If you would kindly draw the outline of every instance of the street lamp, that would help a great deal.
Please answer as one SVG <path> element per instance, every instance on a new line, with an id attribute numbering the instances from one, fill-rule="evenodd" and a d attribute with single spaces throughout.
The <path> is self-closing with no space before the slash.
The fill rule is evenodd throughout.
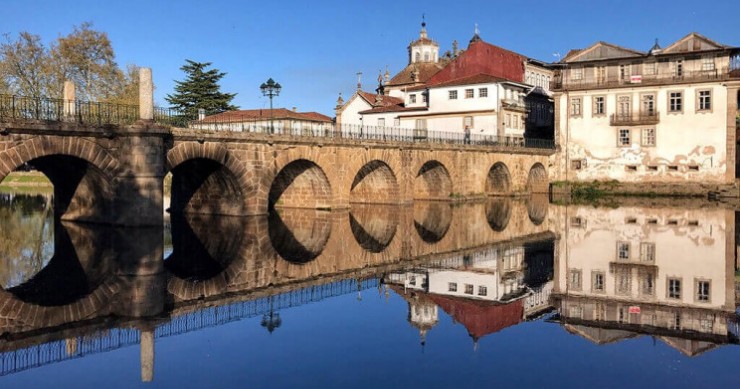
<path id="1" fill-rule="evenodd" d="M 271 77 L 265 83 L 261 84 L 260 89 L 263 95 L 269 97 L 270 101 L 270 134 L 274 133 L 273 122 L 273 106 L 272 101 L 273 97 L 279 96 L 282 87 L 279 83 L 275 82 Z"/>

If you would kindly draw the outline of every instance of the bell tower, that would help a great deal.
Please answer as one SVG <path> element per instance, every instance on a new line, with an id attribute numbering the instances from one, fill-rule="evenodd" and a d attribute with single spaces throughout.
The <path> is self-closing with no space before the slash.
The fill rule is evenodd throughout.
<path id="1" fill-rule="evenodd" d="M 409 56 L 409 64 L 422 62 L 425 63 L 436 63 L 439 59 L 439 44 L 428 37 L 426 29 L 426 23 L 423 16 L 421 25 L 421 29 L 419 37 L 416 41 L 411 42 L 408 48 Z"/>

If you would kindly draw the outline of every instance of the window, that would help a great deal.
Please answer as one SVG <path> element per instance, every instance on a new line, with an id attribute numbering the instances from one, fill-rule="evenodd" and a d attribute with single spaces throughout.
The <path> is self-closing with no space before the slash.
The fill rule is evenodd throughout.
<path id="1" fill-rule="evenodd" d="M 422 101 L 422 103 L 426 103 L 428 100 L 428 94 L 426 92 L 422 92 L 424 93 L 421 93 Z"/>
<path id="2" fill-rule="evenodd" d="M 629 96 L 621 96 L 619 97 L 618 98 L 618 115 L 624 117 L 628 117 L 630 116 L 631 108 L 631 100 Z"/>
<path id="3" fill-rule="evenodd" d="M 581 281 L 582 283 L 581 274 L 582 274 L 580 269 L 570 269 L 570 274 L 568 279 L 571 283 L 569 285 L 571 289 L 576 290 L 581 290 Z"/>
<path id="4" fill-rule="evenodd" d="M 702 70 L 705 71 L 711 71 L 715 70 L 715 65 L 714 58 L 710 56 L 705 56 L 703 57 L 702 58 Z"/>
<path id="5" fill-rule="evenodd" d="M 632 277 L 631 276 L 631 271 L 628 269 L 622 269 L 618 271 L 616 276 L 617 282 L 616 289 L 617 287 L 616 293 L 623 295 L 627 295 L 631 294 L 632 287 L 631 286 Z"/>
<path id="6" fill-rule="evenodd" d="M 479 97 L 488 97 L 488 88 L 479 88 Z"/>
<path id="7" fill-rule="evenodd" d="M 395 118 L 394 121 L 394 126 L 396 127 L 400 127 L 400 118 Z"/>
<path id="8" fill-rule="evenodd" d="M 419 62 L 421 58 L 421 54 L 417 52 L 415 55 L 415 59 L 414 62 Z"/>
<path id="9" fill-rule="evenodd" d="M 416 103 L 416 94 L 410 94 L 409 97 L 409 102 L 413 104 L 414 103 Z"/>
<path id="10" fill-rule="evenodd" d="M 452 100 L 457 99 L 458 96 L 457 91 L 458 90 L 450 90 L 448 93 L 449 99 Z"/>
<path id="11" fill-rule="evenodd" d="M 620 80 L 629 80 L 630 78 L 630 65 L 621 64 L 620 66 L 619 64 L 619 74 Z"/>
<path id="12" fill-rule="evenodd" d="M 652 273 L 641 274 L 640 287 L 640 293 L 644 296 L 654 296 L 654 284 L 655 278 Z"/>
<path id="13" fill-rule="evenodd" d="M 653 128 L 644 128 L 646 129 L 642 129 L 641 138 L 641 145 L 647 147 L 652 147 L 656 146 L 656 136 L 655 129 Z"/>
<path id="14" fill-rule="evenodd" d="M 683 108 L 682 100 L 683 92 L 679 92 L 678 91 L 674 92 L 669 92 L 669 112 L 682 112 Z"/>
<path id="15" fill-rule="evenodd" d="M 583 69 L 581 68 L 573 68 L 572 71 L 572 79 L 575 80 L 582 80 L 583 78 Z"/>
<path id="16" fill-rule="evenodd" d="M 649 76 L 650 75 L 655 75 L 657 74 L 656 69 L 656 65 L 658 65 L 654 62 L 650 63 L 647 63 L 643 64 L 644 74 Z"/>
<path id="17" fill-rule="evenodd" d="M 668 281 L 668 298 L 675 299 L 680 299 L 681 297 L 681 280 L 676 278 L 669 278 Z"/>
<path id="18" fill-rule="evenodd" d="M 579 170 L 583 169 L 586 164 L 585 161 L 587 160 L 583 159 L 584 160 L 580 159 L 576 160 L 571 160 L 571 169 L 575 170 Z"/>
<path id="19" fill-rule="evenodd" d="M 519 120 L 519 115 L 513 115 L 513 121 L 512 126 L 514 129 L 518 129 L 519 128 L 519 124 L 520 118 Z"/>
<path id="20" fill-rule="evenodd" d="M 471 294 L 471 296 L 474 292 L 474 286 L 471 284 L 465 284 L 465 294 Z"/>
<path id="21" fill-rule="evenodd" d="M 473 127 L 473 117 L 471 116 L 465 116 L 463 119 L 463 128 L 467 127 L 466 126 L 472 129 Z"/>
<path id="22" fill-rule="evenodd" d="M 595 96 L 593 102 L 593 115 L 595 116 L 600 115 L 604 115 L 605 113 L 605 97 L 603 96 Z"/>
<path id="23" fill-rule="evenodd" d="M 506 114 L 505 119 L 505 127 L 510 127 L 511 125 L 511 114 Z"/>
<path id="24" fill-rule="evenodd" d="M 429 53 L 425 53 L 424 56 L 424 60 L 425 62 L 429 62 L 430 61 L 430 57 Z"/>
<path id="25" fill-rule="evenodd" d="M 696 300 L 700 302 L 710 302 L 710 281 L 702 280 L 697 280 L 696 283 Z"/>
<path id="26" fill-rule="evenodd" d="M 642 115 L 649 116 L 655 116 L 655 95 L 651 94 L 642 95 Z"/>
<path id="27" fill-rule="evenodd" d="M 474 98 L 474 89 L 465 89 L 465 98 L 467 99 Z"/>
<path id="28" fill-rule="evenodd" d="M 453 283 L 452 282 L 448 283 L 448 291 L 452 292 L 456 292 L 457 290 L 457 283 Z"/>
<path id="29" fill-rule="evenodd" d="M 698 93 L 698 104 L 697 111 L 709 111 L 712 109 L 711 104 L 711 90 L 699 90 Z"/>
<path id="30" fill-rule="evenodd" d="M 655 244 L 651 242 L 642 242 L 640 245 L 640 261 L 645 262 L 655 262 Z"/>
<path id="31" fill-rule="evenodd" d="M 596 272 L 592 272 L 592 291 L 597 292 L 603 292 L 605 287 L 605 276 L 603 272 L 599 271 L 594 271 Z"/>
<path id="32" fill-rule="evenodd" d="M 598 66 L 600 67 L 596 67 L 596 79 L 597 83 L 602 84 L 606 82 L 607 70 L 608 69 L 604 66 Z"/>
<path id="33" fill-rule="evenodd" d="M 377 126 L 380 127 L 384 127 L 385 125 L 385 119 L 383 118 L 379 118 L 377 122 Z"/>
<path id="34" fill-rule="evenodd" d="M 411 276 L 409 281 L 409 285 L 415 286 L 416 284 L 416 278 L 415 276 Z"/>
<path id="35" fill-rule="evenodd" d="M 674 75 L 677 77 L 682 77 L 683 75 L 683 60 L 681 59 L 679 59 L 674 62 Z"/>
<path id="36" fill-rule="evenodd" d="M 617 245 L 617 258 L 621 260 L 629 260 L 630 256 L 630 244 L 627 242 L 618 242 Z"/>
<path id="37" fill-rule="evenodd" d="M 571 98 L 571 115 L 574 116 L 581 116 L 581 107 L 582 109 L 581 102 L 581 98 Z"/>
<path id="38" fill-rule="evenodd" d="M 631 137 L 630 130 L 628 129 L 619 129 L 618 134 L 618 146 L 623 147 L 630 146 L 631 144 Z"/>
<path id="39" fill-rule="evenodd" d="M 426 119 L 416 119 L 415 126 L 415 127 L 417 130 L 426 129 L 427 127 Z"/>
<path id="40" fill-rule="evenodd" d="M 478 295 L 481 296 L 487 296 L 487 287 L 485 286 L 479 286 L 478 289 Z"/>

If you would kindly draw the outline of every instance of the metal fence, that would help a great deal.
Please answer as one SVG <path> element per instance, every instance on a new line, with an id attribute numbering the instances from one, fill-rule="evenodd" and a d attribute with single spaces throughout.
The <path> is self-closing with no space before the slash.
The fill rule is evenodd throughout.
<path id="1" fill-rule="evenodd" d="M 94 125 L 128 125 L 134 123 L 139 117 L 139 107 L 134 105 L 127 105 L 111 103 L 43 98 L 26 97 L 10 95 L 0 95 L 0 121 L 10 121 L 25 120 L 50 122 L 67 122 Z"/>

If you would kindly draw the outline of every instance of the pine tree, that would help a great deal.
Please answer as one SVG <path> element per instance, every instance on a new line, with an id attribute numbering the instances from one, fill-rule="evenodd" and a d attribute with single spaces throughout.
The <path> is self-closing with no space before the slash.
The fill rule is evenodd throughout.
<path id="1" fill-rule="evenodd" d="M 239 108 L 231 104 L 231 101 L 237 94 L 222 93 L 218 84 L 219 80 L 227 74 L 222 72 L 217 69 L 205 69 L 211 66 L 210 62 L 201 63 L 190 60 L 186 60 L 186 64 L 179 69 L 186 73 L 186 79 L 183 81 L 176 81 L 175 94 L 168 94 L 165 99 L 173 108 L 182 112 L 185 116 L 192 117 L 196 117 L 199 109 L 204 109 L 207 115 L 210 115 Z"/>

